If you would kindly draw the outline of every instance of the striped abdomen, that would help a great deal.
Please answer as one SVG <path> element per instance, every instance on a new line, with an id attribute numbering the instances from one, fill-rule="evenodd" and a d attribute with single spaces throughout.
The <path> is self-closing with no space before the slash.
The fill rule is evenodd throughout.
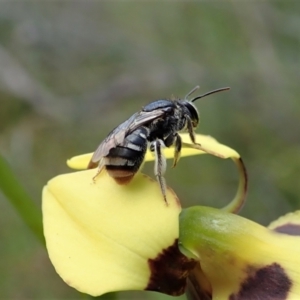
<path id="1" fill-rule="evenodd" d="M 148 144 L 147 139 L 149 129 L 145 127 L 141 127 L 126 136 L 122 144 L 114 148 L 110 149 L 109 154 L 104 157 L 104 163 L 108 173 L 112 177 L 120 184 L 124 184 L 128 183 L 139 169 L 144 159 Z"/>

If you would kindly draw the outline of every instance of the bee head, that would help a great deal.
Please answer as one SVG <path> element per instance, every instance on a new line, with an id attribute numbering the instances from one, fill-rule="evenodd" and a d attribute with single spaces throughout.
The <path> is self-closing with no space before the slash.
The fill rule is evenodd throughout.
<path id="1" fill-rule="evenodd" d="M 218 92 L 225 91 L 231 89 L 228 87 L 220 88 L 206 93 L 202 95 L 196 97 L 190 100 L 188 100 L 188 97 L 198 89 L 199 89 L 199 86 L 197 86 L 191 90 L 185 97 L 183 101 L 184 106 L 186 107 L 189 113 L 193 126 L 194 127 L 196 127 L 198 125 L 199 121 L 199 114 L 196 107 L 192 102 L 194 102 L 199 99 L 203 98 L 207 96 Z"/>

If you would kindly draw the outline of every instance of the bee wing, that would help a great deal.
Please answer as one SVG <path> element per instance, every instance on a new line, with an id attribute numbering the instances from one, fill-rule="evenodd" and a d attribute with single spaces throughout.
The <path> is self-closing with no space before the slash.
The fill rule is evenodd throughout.
<path id="1" fill-rule="evenodd" d="M 127 134 L 132 132 L 138 128 L 146 123 L 154 120 L 164 115 L 165 112 L 169 110 L 163 109 L 157 109 L 153 111 L 142 111 L 135 114 L 128 120 L 130 120 L 132 119 L 131 123 L 128 127 L 128 129 Z"/>
<path id="2" fill-rule="evenodd" d="M 164 114 L 166 110 L 161 109 L 157 109 L 157 110 L 146 112 L 143 111 L 133 114 L 129 119 L 122 123 L 110 132 L 107 137 L 103 140 L 94 153 L 91 159 L 87 168 L 89 169 L 97 167 L 99 161 L 109 153 L 110 149 L 114 148 L 122 143 L 127 135 L 146 123 L 151 121 L 160 117 Z"/>

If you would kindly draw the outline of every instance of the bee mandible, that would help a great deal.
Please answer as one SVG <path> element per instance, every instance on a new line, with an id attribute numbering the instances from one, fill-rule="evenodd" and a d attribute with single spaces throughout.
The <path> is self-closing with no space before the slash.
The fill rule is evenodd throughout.
<path id="1" fill-rule="evenodd" d="M 178 132 L 185 130 L 188 132 L 192 144 L 189 145 L 198 149 L 202 149 L 200 144 L 196 143 L 194 130 L 197 126 L 199 122 L 199 114 L 197 108 L 193 103 L 197 100 L 212 94 L 231 89 L 227 87 L 217 89 L 188 100 L 188 97 L 200 87 L 198 85 L 186 95 L 184 99 L 177 99 L 173 100 L 167 99 L 153 101 L 144 107 L 110 132 L 107 137 L 103 140 L 94 153 L 88 165 L 88 169 L 96 168 L 98 165 L 98 170 L 93 179 L 105 168 L 110 176 L 119 184 L 125 184 L 129 183 L 140 168 L 143 162 L 148 147 L 155 155 L 154 173 L 159 185 L 164 199 L 167 205 L 166 192 L 166 183 L 163 175 L 166 170 L 166 161 L 161 148 L 174 146 L 174 154 L 173 167 L 175 167 L 180 157 L 181 148 L 183 143 Z"/>

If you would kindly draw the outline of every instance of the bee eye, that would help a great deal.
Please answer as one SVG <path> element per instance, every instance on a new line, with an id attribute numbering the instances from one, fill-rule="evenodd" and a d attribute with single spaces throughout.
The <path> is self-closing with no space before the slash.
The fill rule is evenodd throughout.
<path id="1" fill-rule="evenodd" d="M 197 127 L 198 123 L 199 123 L 199 114 L 195 106 L 191 103 L 190 102 L 186 102 L 185 105 L 189 113 L 192 123 L 193 127 Z"/>

